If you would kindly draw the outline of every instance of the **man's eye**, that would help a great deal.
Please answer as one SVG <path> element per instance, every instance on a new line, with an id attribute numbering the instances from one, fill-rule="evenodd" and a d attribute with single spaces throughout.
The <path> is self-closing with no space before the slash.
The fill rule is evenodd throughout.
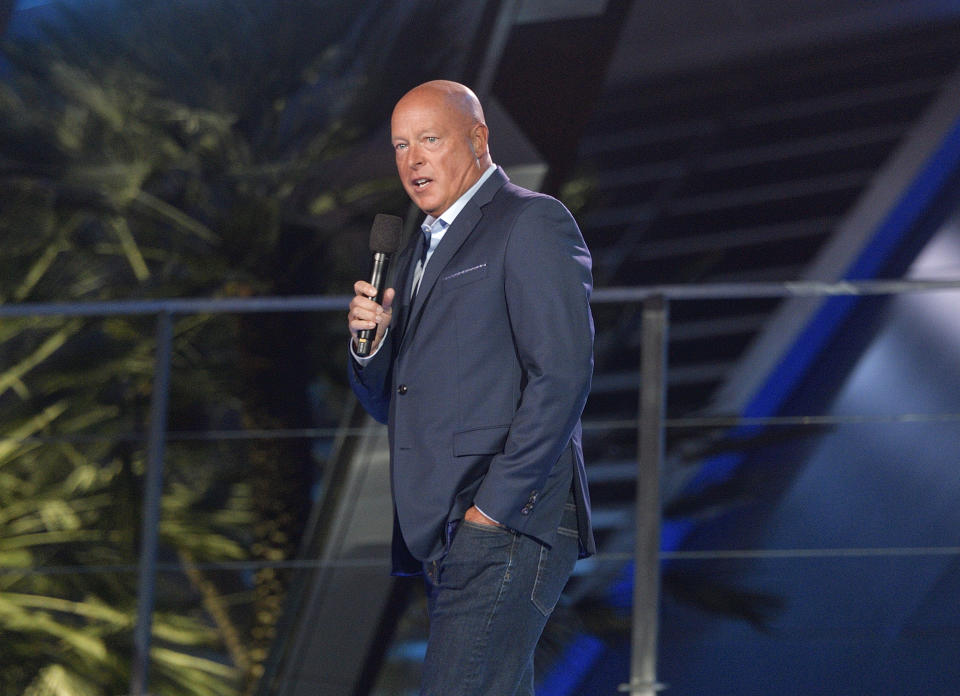
<path id="1" fill-rule="evenodd" d="M 428 136 L 427 138 L 426 136 L 426 141 L 431 144 L 436 144 L 434 143 L 438 142 L 439 138 L 435 136 Z"/>
<path id="2" fill-rule="evenodd" d="M 395 150 L 399 151 L 405 149 L 407 144 L 403 143 L 398 143 L 394 145 L 395 149 Z"/>

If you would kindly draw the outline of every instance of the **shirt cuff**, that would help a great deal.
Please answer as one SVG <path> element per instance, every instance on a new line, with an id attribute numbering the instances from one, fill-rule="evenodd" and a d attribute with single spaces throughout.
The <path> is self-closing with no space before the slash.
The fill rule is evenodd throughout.
<path id="1" fill-rule="evenodd" d="M 372 353 L 367 356 L 358 356 L 355 350 L 353 338 L 352 335 L 348 340 L 348 346 L 349 352 L 353 359 L 362 367 L 375 357 L 382 347 L 386 339 L 389 332 L 389 327 L 388 327 L 376 349 Z"/>
<path id="2" fill-rule="evenodd" d="M 488 519 L 498 525 L 502 527 L 504 526 L 503 524 L 486 513 L 480 508 L 474 504 L 478 511 L 482 514 Z"/>

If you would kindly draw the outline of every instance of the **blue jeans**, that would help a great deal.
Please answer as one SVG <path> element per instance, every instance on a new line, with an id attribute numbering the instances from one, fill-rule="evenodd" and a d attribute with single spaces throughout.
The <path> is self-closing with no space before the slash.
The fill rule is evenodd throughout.
<path id="1" fill-rule="evenodd" d="M 557 543 L 549 548 L 526 536 L 498 527 L 460 522 L 447 554 L 441 561 L 425 565 L 430 628 L 420 696 L 534 696 L 533 656 L 537 642 L 578 557 L 578 537 L 575 505 L 567 502 L 560 525 Z"/>

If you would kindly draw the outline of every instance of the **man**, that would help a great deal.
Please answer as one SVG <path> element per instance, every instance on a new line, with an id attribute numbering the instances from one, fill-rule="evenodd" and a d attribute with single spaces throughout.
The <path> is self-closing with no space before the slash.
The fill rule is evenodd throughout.
<path id="1" fill-rule="evenodd" d="M 533 650 L 578 557 L 595 552 L 581 445 L 580 419 L 592 375 L 591 257 L 570 213 L 555 199 L 514 186 L 492 161 L 482 109 L 474 93 L 459 83 L 436 80 L 412 89 L 397 103 L 390 122 L 398 174 L 409 196 L 426 215 L 422 229 L 398 256 L 396 288 L 385 289 L 382 306 L 373 301 L 377 289 L 358 280 L 347 319 L 351 333 L 376 328 L 372 356 L 358 359 L 352 342 L 348 373 L 355 392 L 369 413 L 389 426 L 394 517 L 393 573 L 426 576 L 430 629 L 421 694 L 427 696 L 533 696 Z"/>

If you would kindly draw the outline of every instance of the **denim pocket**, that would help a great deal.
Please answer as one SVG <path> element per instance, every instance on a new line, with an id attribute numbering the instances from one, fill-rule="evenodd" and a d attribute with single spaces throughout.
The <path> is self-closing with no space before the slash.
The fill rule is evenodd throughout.
<path id="1" fill-rule="evenodd" d="M 554 545 L 549 548 L 544 545 L 540 546 L 537 571 L 531 595 L 531 601 L 544 616 L 549 616 L 555 607 L 572 571 L 579 553 L 575 504 L 567 503 L 565 506 Z"/>
<path id="2" fill-rule="evenodd" d="M 514 533 L 499 527 L 485 525 L 464 521 L 460 521 L 449 551 L 442 560 L 440 566 L 440 583 L 446 589 L 462 589 L 469 583 L 477 581 L 483 586 L 498 587 L 503 575 L 509 572 L 519 538 Z"/>
<path id="3" fill-rule="evenodd" d="M 481 531 L 487 532 L 498 533 L 512 534 L 514 533 L 502 526 L 468 521 L 464 519 L 461 523 L 464 527 L 467 527 Z"/>

